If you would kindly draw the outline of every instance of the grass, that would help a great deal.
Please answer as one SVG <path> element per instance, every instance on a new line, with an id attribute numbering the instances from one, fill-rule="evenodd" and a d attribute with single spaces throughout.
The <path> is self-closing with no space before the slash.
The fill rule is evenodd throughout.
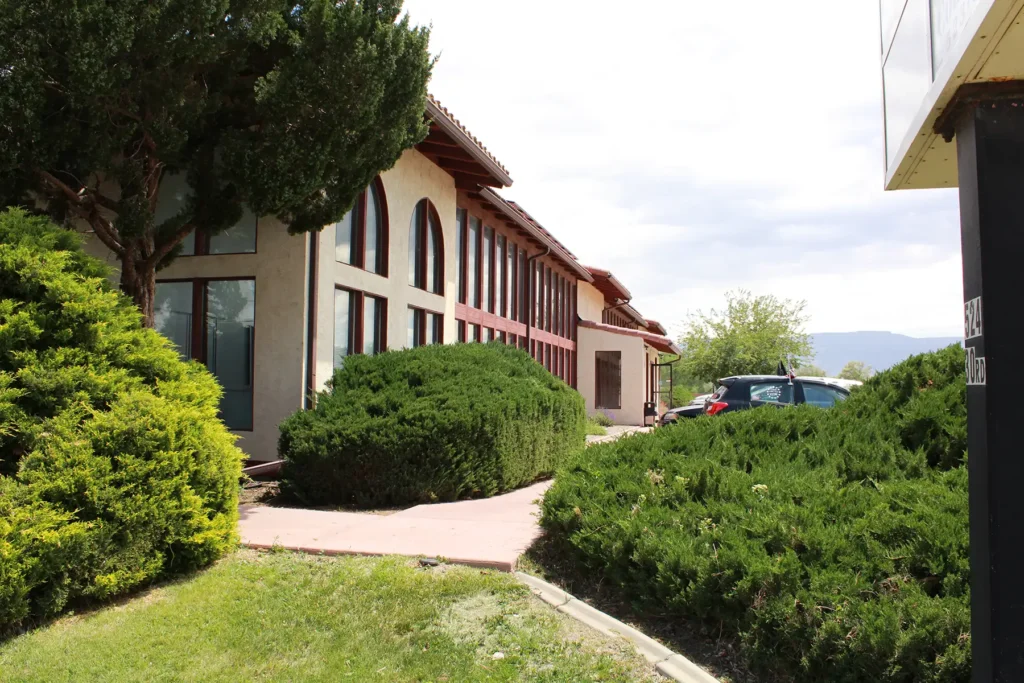
<path id="1" fill-rule="evenodd" d="M 586 422 L 586 435 L 591 436 L 603 436 L 607 434 L 607 430 L 606 427 L 600 424 L 592 418 L 588 418 Z"/>
<path id="2" fill-rule="evenodd" d="M 317 557 L 287 553 L 238 552 L 201 574 L 148 591 L 122 603 L 80 615 L 72 615 L 0 645 L 0 680 L 6 681 L 310 681 L 653 681 L 657 678 L 645 661 L 620 641 L 614 641 L 583 627 L 539 601 L 510 575 L 445 565 L 424 569 L 408 558 Z"/>

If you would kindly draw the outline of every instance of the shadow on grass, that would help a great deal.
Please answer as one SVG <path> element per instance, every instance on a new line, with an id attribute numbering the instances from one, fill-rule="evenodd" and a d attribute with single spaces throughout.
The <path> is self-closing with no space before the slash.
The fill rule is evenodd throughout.
<path id="1" fill-rule="evenodd" d="M 724 683 L 781 683 L 781 679 L 752 674 L 741 656 L 739 642 L 723 633 L 722 625 L 706 624 L 641 607 L 630 602 L 617 587 L 604 581 L 598 573 L 584 571 L 578 562 L 545 533 L 520 557 L 519 570 L 538 576 L 602 611 L 638 629 L 704 668 Z"/>
<path id="2" fill-rule="evenodd" d="M 85 621 L 106 610 L 124 607 L 134 602 L 149 600 L 157 591 L 193 580 L 219 563 L 229 559 L 236 550 L 230 550 L 225 555 L 206 566 L 191 571 L 168 575 L 154 581 L 139 586 L 124 593 L 104 599 L 82 597 L 72 600 L 57 614 L 47 617 L 25 619 L 19 626 L 0 630 L 0 647 L 19 637 L 51 626 L 59 621 L 71 619 Z"/>

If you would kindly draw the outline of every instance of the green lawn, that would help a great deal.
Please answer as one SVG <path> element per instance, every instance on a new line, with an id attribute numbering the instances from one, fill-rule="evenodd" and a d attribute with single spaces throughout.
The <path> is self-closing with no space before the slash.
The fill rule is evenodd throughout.
<path id="1" fill-rule="evenodd" d="M 81 615 L 73 615 L 0 645 L 0 681 L 239 681 L 262 680 L 315 681 L 657 681 L 649 666 L 627 647 L 580 625 L 536 599 L 510 575 L 453 566 L 422 568 L 407 558 L 316 557 L 292 554 L 240 551 L 199 575 L 145 592 L 124 603 Z"/>
<path id="2" fill-rule="evenodd" d="M 592 419 L 588 417 L 586 424 L 586 435 L 603 436 L 607 434 L 607 429 L 603 426 Z"/>

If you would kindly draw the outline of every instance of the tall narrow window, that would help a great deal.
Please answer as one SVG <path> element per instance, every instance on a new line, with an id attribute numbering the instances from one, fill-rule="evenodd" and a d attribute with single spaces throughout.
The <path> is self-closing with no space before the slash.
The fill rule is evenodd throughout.
<path id="1" fill-rule="evenodd" d="M 506 316 L 505 253 L 505 248 L 506 242 L 504 236 L 498 235 L 496 241 L 495 266 L 495 298 L 496 302 L 495 309 L 498 316 Z"/>
<path id="2" fill-rule="evenodd" d="M 435 209 L 428 199 L 423 199 L 416 205 L 410 226 L 409 271 L 410 285 L 437 294 L 443 294 L 444 270 L 443 240 L 440 222 Z"/>
<path id="3" fill-rule="evenodd" d="M 427 265 L 426 270 L 427 284 L 426 288 L 433 293 L 442 294 L 444 290 L 443 279 L 443 243 L 441 227 L 436 215 L 432 208 L 427 215 Z"/>
<path id="4" fill-rule="evenodd" d="M 621 409 L 621 351 L 596 351 L 595 355 L 596 359 L 596 370 L 595 379 L 596 383 L 595 400 L 595 407 L 599 409 Z"/>
<path id="5" fill-rule="evenodd" d="M 469 220 L 469 232 L 467 265 L 468 277 L 468 295 L 469 305 L 476 308 L 480 308 L 480 294 L 478 284 L 479 246 L 480 236 L 480 220 L 472 215 Z"/>
<path id="6" fill-rule="evenodd" d="M 529 295 L 528 288 L 530 280 L 530 273 L 527 264 L 527 252 L 524 247 L 519 253 L 518 281 L 519 311 L 519 321 L 526 324 L 530 324 L 529 315 Z"/>
<path id="7" fill-rule="evenodd" d="M 565 278 L 558 278 L 558 336 L 565 337 L 565 331 L 568 330 L 568 325 L 565 324 Z"/>
<path id="8" fill-rule="evenodd" d="M 154 297 L 155 329 L 174 343 L 183 359 L 188 360 L 193 358 L 192 342 L 193 338 L 193 298 L 194 284 L 190 281 L 185 282 L 162 282 L 157 284 Z"/>
<path id="9" fill-rule="evenodd" d="M 335 255 L 336 261 L 364 269 L 373 273 L 386 276 L 387 252 L 386 210 L 384 205 L 383 186 L 378 178 L 365 189 L 357 198 L 353 207 L 335 226 L 335 236 L 336 240 Z"/>
<path id="10" fill-rule="evenodd" d="M 537 329 L 543 329 L 544 325 L 544 303 L 545 299 L 544 284 L 544 266 L 539 262 L 535 262 L 535 273 L 534 278 L 536 282 L 535 289 L 536 304 L 537 312 L 534 324 Z"/>
<path id="11" fill-rule="evenodd" d="M 345 357 L 352 354 L 360 353 L 371 355 L 384 351 L 387 346 L 386 333 L 387 303 L 386 299 L 365 294 L 357 291 L 335 288 L 335 315 L 334 368 L 342 367 Z"/>
<path id="12" fill-rule="evenodd" d="M 554 311 L 552 327 L 552 333 L 558 335 L 559 335 L 561 331 L 560 327 L 561 305 L 561 277 L 555 273 L 554 278 L 553 307 Z"/>
<path id="13" fill-rule="evenodd" d="M 355 292 L 342 289 L 335 289 L 335 322 L 334 345 L 334 367 L 338 368 L 342 366 L 344 359 L 354 351 L 354 339 L 356 327 L 354 316 L 356 311 Z"/>
<path id="14" fill-rule="evenodd" d="M 200 280 L 180 282 L 157 282 L 154 301 L 156 330 L 174 341 L 182 358 L 196 360 L 206 365 L 222 387 L 220 416 L 229 429 L 247 431 L 252 429 L 253 411 L 255 320 L 255 281 L 250 279 L 236 280 Z"/>
<path id="15" fill-rule="evenodd" d="M 216 280 L 207 282 L 205 307 L 206 329 L 206 366 L 222 385 L 223 393 L 220 407 L 221 417 L 231 429 L 251 430 L 253 417 L 253 362 L 255 319 L 255 280 Z"/>
<path id="16" fill-rule="evenodd" d="M 443 315 L 439 313 L 431 313 L 427 312 L 427 344 L 443 344 Z"/>
<path id="17" fill-rule="evenodd" d="M 506 272 L 506 294 L 508 317 L 513 320 L 518 320 L 517 310 L 516 287 L 516 266 L 518 259 L 516 245 L 510 242 L 508 244 Z"/>
<path id="18" fill-rule="evenodd" d="M 362 198 L 365 204 L 364 219 L 364 268 L 376 274 L 383 274 L 385 270 L 384 264 L 387 255 L 383 237 L 383 219 L 378 192 L 376 185 L 372 183 L 367 189 Z"/>
<path id="19" fill-rule="evenodd" d="M 549 267 L 545 269 L 545 286 L 546 290 L 545 303 L 545 324 L 544 329 L 549 332 L 552 332 L 553 309 L 553 274 L 551 268 Z"/>
<path id="20" fill-rule="evenodd" d="M 492 296 L 493 290 L 494 266 L 494 232 L 492 228 L 488 226 L 484 228 L 483 251 L 483 258 L 482 295 L 483 304 L 482 308 L 487 311 L 493 313 L 494 311 L 494 301 Z"/>
<path id="21" fill-rule="evenodd" d="M 466 304 L 466 261 L 464 252 L 466 245 L 466 217 L 467 213 L 465 209 L 457 209 L 457 216 L 456 239 L 456 262 L 457 284 L 457 302 Z"/>
<path id="22" fill-rule="evenodd" d="M 408 348 L 414 348 L 422 345 L 423 329 L 423 310 L 410 307 L 408 316 L 407 345 Z"/>
<path id="23" fill-rule="evenodd" d="M 570 287 L 570 333 L 569 338 L 576 342 L 577 336 L 577 287 L 575 284 Z M 575 388 L 575 376 L 574 374 L 573 385 Z"/>
<path id="24" fill-rule="evenodd" d="M 370 296 L 363 296 L 363 316 L 362 331 L 363 335 L 362 346 L 362 353 L 369 355 L 377 354 L 383 350 L 384 328 L 386 317 L 386 299 Z"/>

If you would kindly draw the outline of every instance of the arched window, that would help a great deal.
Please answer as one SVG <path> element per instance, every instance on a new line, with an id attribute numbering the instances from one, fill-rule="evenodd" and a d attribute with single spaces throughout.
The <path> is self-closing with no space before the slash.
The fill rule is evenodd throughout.
<path id="1" fill-rule="evenodd" d="M 383 276 L 387 276 L 388 239 L 386 202 L 382 183 L 378 177 L 359 195 L 353 208 L 336 225 L 336 261 L 349 264 Z"/>
<path id="2" fill-rule="evenodd" d="M 409 276 L 411 285 L 437 294 L 444 294 L 444 252 L 441 225 L 436 210 L 430 201 L 424 198 L 416 204 L 410 227 Z"/>

